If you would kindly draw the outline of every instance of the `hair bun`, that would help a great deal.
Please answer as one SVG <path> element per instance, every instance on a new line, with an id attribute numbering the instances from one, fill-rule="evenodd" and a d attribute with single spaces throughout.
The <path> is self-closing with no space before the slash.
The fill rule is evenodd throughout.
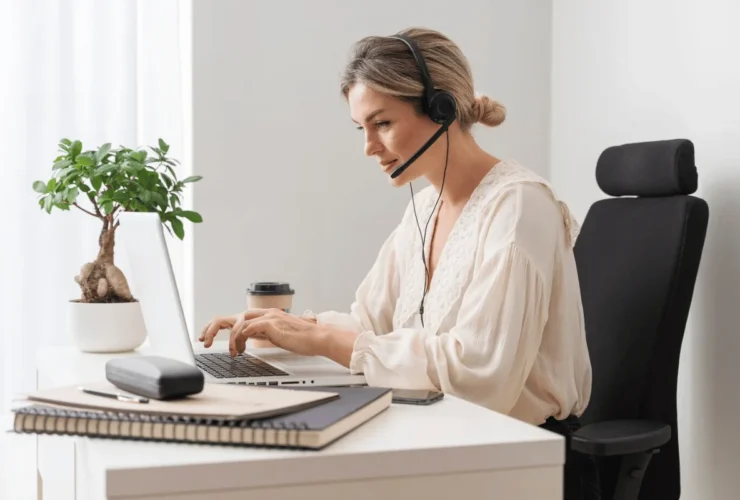
<path id="1" fill-rule="evenodd" d="M 494 127 L 499 125 L 505 120 L 506 114 L 506 108 L 500 103 L 484 95 L 477 95 L 473 104 L 475 121 L 483 124 L 487 126 Z"/>

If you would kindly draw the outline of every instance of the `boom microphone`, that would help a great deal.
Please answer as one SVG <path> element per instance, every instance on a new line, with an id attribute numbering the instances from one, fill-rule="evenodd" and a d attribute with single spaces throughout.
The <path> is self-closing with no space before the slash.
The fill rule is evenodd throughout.
<path id="1" fill-rule="evenodd" d="M 413 156 L 402 165 L 400 166 L 391 173 L 391 178 L 394 179 L 398 177 L 420 157 L 430 146 L 434 144 L 443 133 L 448 130 L 449 127 L 456 117 L 453 115 L 450 119 L 446 120 L 438 130 Z"/>

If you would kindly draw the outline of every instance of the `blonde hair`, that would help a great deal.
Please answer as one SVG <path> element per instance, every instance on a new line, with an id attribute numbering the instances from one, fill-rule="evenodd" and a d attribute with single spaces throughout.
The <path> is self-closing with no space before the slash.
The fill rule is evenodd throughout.
<path id="1" fill-rule="evenodd" d="M 487 126 L 494 127 L 502 123 L 506 115 L 506 109 L 502 104 L 485 95 L 475 94 L 472 75 L 467 59 L 456 44 L 439 32 L 424 28 L 411 28 L 400 32 L 415 41 L 424 58 L 435 88 L 450 92 L 456 101 L 458 123 L 463 131 L 468 131 L 474 123 L 481 123 Z M 421 114 L 421 97 L 424 89 L 418 65 L 408 47 L 400 40 L 379 36 L 368 36 L 356 42 L 352 49 L 351 58 L 341 78 L 341 91 L 346 100 L 350 88 L 357 83 L 362 83 L 374 90 L 413 103 Z"/>

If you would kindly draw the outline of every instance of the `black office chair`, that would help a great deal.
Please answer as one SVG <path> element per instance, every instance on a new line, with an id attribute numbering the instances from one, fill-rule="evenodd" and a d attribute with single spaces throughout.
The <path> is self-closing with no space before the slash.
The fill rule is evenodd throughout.
<path id="1" fill-rule="evenodd" d="M 583 427 L 574 435 L 570 445 L 576 452 L 597 456 L 603 499 L 673 500 L 680 498 L 680 470 L 676 399 L 677 377 L 681 346 L 703 248 L 708 220 L 708 207 L 705 201 L 691 195 L 697 189 L 697 174 L 694 162 L 694 147 L 691 141 L 679 139 L 621 145 L 606 149 L 598 159 L 596 178 L 601 191 L 615 198 L 595 202 L 585 217 L 574 249 L 582 294 L 587 339 L 593 370 L 593 384 L 590 404 L 582 418 Z"/>

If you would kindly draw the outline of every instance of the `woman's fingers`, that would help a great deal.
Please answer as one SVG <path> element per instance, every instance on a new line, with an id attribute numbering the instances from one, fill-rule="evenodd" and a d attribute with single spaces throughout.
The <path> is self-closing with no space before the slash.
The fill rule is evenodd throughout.
<path id="1" fill-rule="evenodd" d="M 272 341 L 273 333 L 277 330 L 274 324 L 274 320 L 264 319 L 258 319 L 246 322 L 245 321 L 245 326 L 241 328 L 239 332 L 233 336 L 235 350 L 238 354 L 245 352 L 247 339 L 253 336 L 263 335 Z"/>
<path id="2" fill-rule="evenodd" d="M 215 318 L 205 325 L 198 340 L 204 343 L 204 347 L 211 347 L 216 336 L 221 330 L 228 329 L 234 330 L 241 327 L 246 321 L 260 317 L 268 312 L 268 309 L 251 309 L 235 315 L 219 317 Z"/>
<path id="3" fill-rule="evenodd" d="M 235 339 L 238 333 L 250 322 L 265 315 L 270 310 L 266 309 L 252 309 L 240 314 L 239 318 L 231 328 L 229 339 L 229 351 L 231 356 L 234 357 L 245 350 L 237 351 Z"/>
<path id="4" fill-rule="evenodd" d="M 261 317 L 267 313 L 268 309 L 250 309 L 238 315 L 239 316 L 237 320 L 232 327 L 232 334 L 239 331 L 243 326 L 245 322 Z"/>
<path id="5" fill-rule="evenodd" d="M 199 340 L 203 342 L 205 347 L 210 347 L 212 344 L 215 337 L 220 330 L 231 328 L 236 320 L 236 316 L 223 317 L 215 318 L 204 327 Z"/>
<path id="6" fill-rule="evenodd" d="M 243 316 L 243 321 L 240 321 L 239 328 L 241 328 L 245 321 L 253 320 L 263 316 L 269 312 L 269 309 L 252 309 L 245 312 Z M 262 336 L 258 335 L 257 338 L 265 338 Z M 237 329 L 237 325 L 235 325 L 234 329 Z"/>
<path id="7" fill-rule="evenodd" d="M 238 334 L 242 329 L 245 323 L 244 321 L 237 326 L 236 324 L 231 330 L 229 338 L 229 343 L 228 347 L 230 355 L 234 358 L 238 353 L 236 347 L 236 338 Z"/>
<path id="8" fill-rule="evenodd" d="M 254 332 L 254 325 L 260 325 L 263 323 L 269 323 L 269 321 L 263 319 L 261 320 L 253 320 L 244 324 L 247 325 L 243 327 L 231 337 L 233 344 L 233 352 L 237 354 L 242 354 L 247 347 L 247 340 L 249 337 L 248 331 L 250 326 L 252 326 L 252 332 Z M 264 326 L 262 326 L 257 330 L 260 334 L 264 332 Z M 232 347 L 230 343 L 229 347 L 229 351 L 231 351 Z"/>

